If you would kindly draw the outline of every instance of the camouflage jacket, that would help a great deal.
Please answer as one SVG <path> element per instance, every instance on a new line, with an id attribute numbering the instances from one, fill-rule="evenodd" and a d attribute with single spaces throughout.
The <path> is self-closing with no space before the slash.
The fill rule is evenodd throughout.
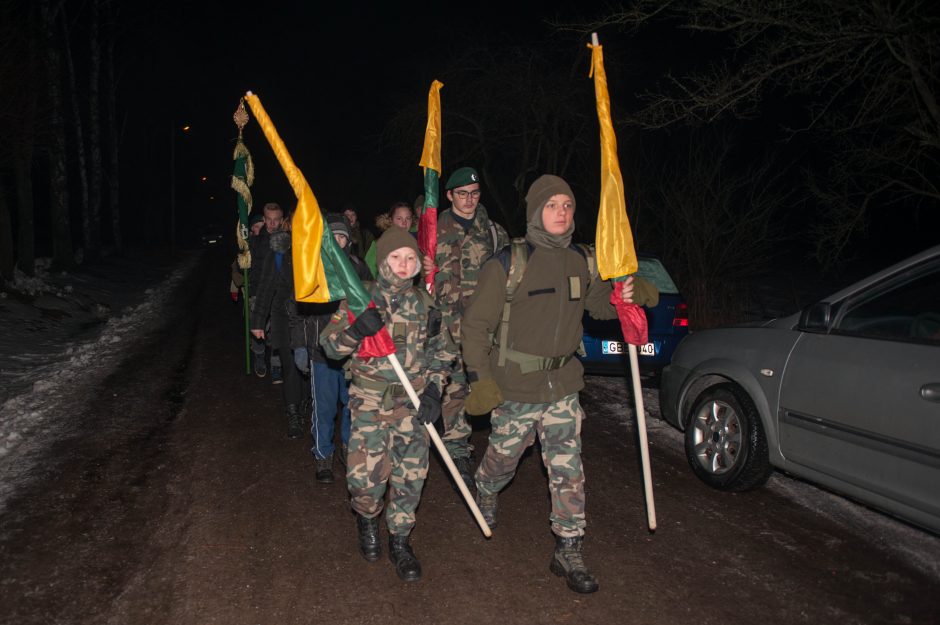
<path id="1" fill-rule="evenodd" d="M 446 330 L 442 328 L 441 318 L 428 295 L 413 285 L 398 293 L 391 294 L 379 287 L 380 277 L 378 282 L 365 284 L 386 321 L 386 327 L 396 346 L 397 357 L 418 395 L 430 383 L 435 383 L 442 389 L 451 363 L 456 356 L 456 349 Z M 350 359 L 350 371 L 352 378 L 350 393 L 363 401 L 362 408 L 366 410 L 389 410 L 389 386 L 395 387 L 394 402 L 395 406 L 410 405 L 410 401 L 399 386 L 399 378 L 387 358 L 364 359 L 354 356 Z M 329 358 L 339 359 L 354 354 L 360 343 L 346 332 L 349 326 L 347 301 L 343 300 L 320 335 L 320 342 Z"/>
<path id="2" fill-rule="evenodd" d="M 472 226 L 468 233 L 452 217 L 452 208 L 445 211 L 438 217 L 436 263 L 439 272 L 435 275 L 435 300 L 443 316 L 444 323 L 455 341 L 460 342 L 460 319 L 477 285 L 480 271 L 484 262 L 497 251 L 509 244 L 508 234 L 502 226 L 491 221 L 483 205 L 477 206 Z M 494 228 L 496 236 L 494 248 Z"/>

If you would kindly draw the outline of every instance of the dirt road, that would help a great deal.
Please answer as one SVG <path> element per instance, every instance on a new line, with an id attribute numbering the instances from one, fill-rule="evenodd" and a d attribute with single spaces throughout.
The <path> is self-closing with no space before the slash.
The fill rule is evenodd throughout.
<path id="1" fill-rule="evenodd" d="M 902 556 L 937 538 L 904 527 L 880 535 L 813 511 L 773 488 L 739 495 L 714 492 L 693 477 L 676 447 L 676 437 L 650 429 L 659 530 L 648 533 L 634 435 L 622 423 L 629 393 L 618 380 L 592 379 L 585 393 L 584 459 L 587 471 L 588 532 L 585 557 L 602 584 L 598 594 L 577 596 L 547 570 L 553 543 L 548 524 L 549 500 L 538 453 L 528 453 L 513 484 L 500 497 L 500 524 L 491 540 L 484 539 L 434 456 L 412 541 L 425 573 L 419 584 L 400 583 L 386 557 L 371 565 L 359 557 L 343 479 L 329 485 L 316 484 L 309 440 L 287 440 L 278 387 L 244 373 L 241 317 L 224 292 L 225 256 L 207 253 L 202 266 L 181 289 L 178 312 L 161 332 L 143 338 L 113 375 L 101 381 L 98 396 L 68 417 L 82 422 L 79 434 L 50 449 L 32 485 L 12 500 L 0 522 L 0 621 L 7 623 L 221 624 L 290 623 L 724 623 L 928 623 L 940 621 L 940 579 Z M 486 447 L 486 422 L 478 422 L 474 437 L 478 455 Z"/>

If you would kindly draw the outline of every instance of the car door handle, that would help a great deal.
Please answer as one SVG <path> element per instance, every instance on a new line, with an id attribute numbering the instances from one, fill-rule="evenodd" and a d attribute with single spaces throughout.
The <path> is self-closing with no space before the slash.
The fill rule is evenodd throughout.
<path id="1" fill-rule="evenodd" d="M 936 402 L 940 403 L 940 383 L 933 383 L 931 384 L 926 384 L 921 387 L 920 392 L 922 398 L 928 401 Z"/>

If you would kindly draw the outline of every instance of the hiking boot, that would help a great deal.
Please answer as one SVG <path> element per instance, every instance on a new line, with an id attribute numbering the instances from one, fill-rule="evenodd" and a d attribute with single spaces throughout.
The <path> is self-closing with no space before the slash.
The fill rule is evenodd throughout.
<path id="1" fill-rule="evenodd" d="M 457 468 L 458 473 L 466 485 L 468 489 L 472 492 L 475 487 L 472 465 L 470 457 L 452 458 L 456 468 Z"/>
<path id="2" fill-rule="evenodd" d="M 316 481 L 320 483 L 331 483 L 334 481 L 334 477 L 332 469 L 333 462 L 332 455 L 326 458 L 316 458 Z"/>
<path id="3" fill-rule="evenodd" d="M 582 550 L 583 537 L 564 537 L 556 536 L 556 544 L 554 554 L 550 566 L 551 572 L 558 576 L 566 577 L 567 586 L 573 591 L 584 594 L 596 592 L 599 587 L 597 580 L 587 569 L 583 561 Z"/>
<path id="4" fill-rule="evenodd" d="M 302 417 L 299 408 L 296 404 L 289 404 L 287 407 L 287 420 L 288 424 L 287 429 L 287 436 L 292 439 L 298 439 L 303 437 L 304 433 L 302 427 Z"/>
<path id="5" fill-rule="evenodd" d="M 396 572 L 400 579 L 406 582 L 414 582 L 420 580 L 421 574 L 421 569 L 420 564 L 409 544 L 409 535 L 399 535 L 389 534 L 389 558 L 395 566 Z"/>
<path id="6" fill-rule="evenodd" d="M 490 529 L 494 529 L 497 525 L 497 518 L 498 498 L 498 494 L 487 495 L 483 494 L 477 489 L 475 500 L 483 518 Z"/>
<path id="7" fill-rule="evenodd" d="M 283 384 L 282 368 L 277 365 L 272 365 L 271 369 L 272 385 Z"/>
<path id="8" fill-rule="evenodd" d="M 379 538 L 379 534 L 378 517 L 372 518 L 367 518 L 357 513 L 358 544 L 360 552 L 365 559 L 370 562 L 376 562 L 380 558 L 381 552 L 381 546 Z"/>
<path id="9" fill-rule="evenodd" d="M 267 373 L 267 366 L 266 366 L 264 354 L 253 354 L 253 367 L 254 373 L 257 377 L 262 378 L 266 377 Z"/>

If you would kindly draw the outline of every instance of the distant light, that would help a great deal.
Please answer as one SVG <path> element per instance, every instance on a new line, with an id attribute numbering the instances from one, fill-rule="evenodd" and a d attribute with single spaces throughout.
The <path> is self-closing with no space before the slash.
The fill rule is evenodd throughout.
<path id="1" fill-rule="evenodd" d="M 203 176 L 199 179 L 204 182 L 208 181 L 207 180 L 207 177 L 205 176 Z"/>
<path id="2" fill-rule="evenodd" d="M 182 131 L 184 132 L 188 132 L 189 131 L 191 127 L 188 125 L 186 125 L 182 127 Z"/>
<path id="3" fill-rule="evenodd" d="M 210 196 L 209 199 L 210 201 L 215 199 L 214 196 Z"/>

